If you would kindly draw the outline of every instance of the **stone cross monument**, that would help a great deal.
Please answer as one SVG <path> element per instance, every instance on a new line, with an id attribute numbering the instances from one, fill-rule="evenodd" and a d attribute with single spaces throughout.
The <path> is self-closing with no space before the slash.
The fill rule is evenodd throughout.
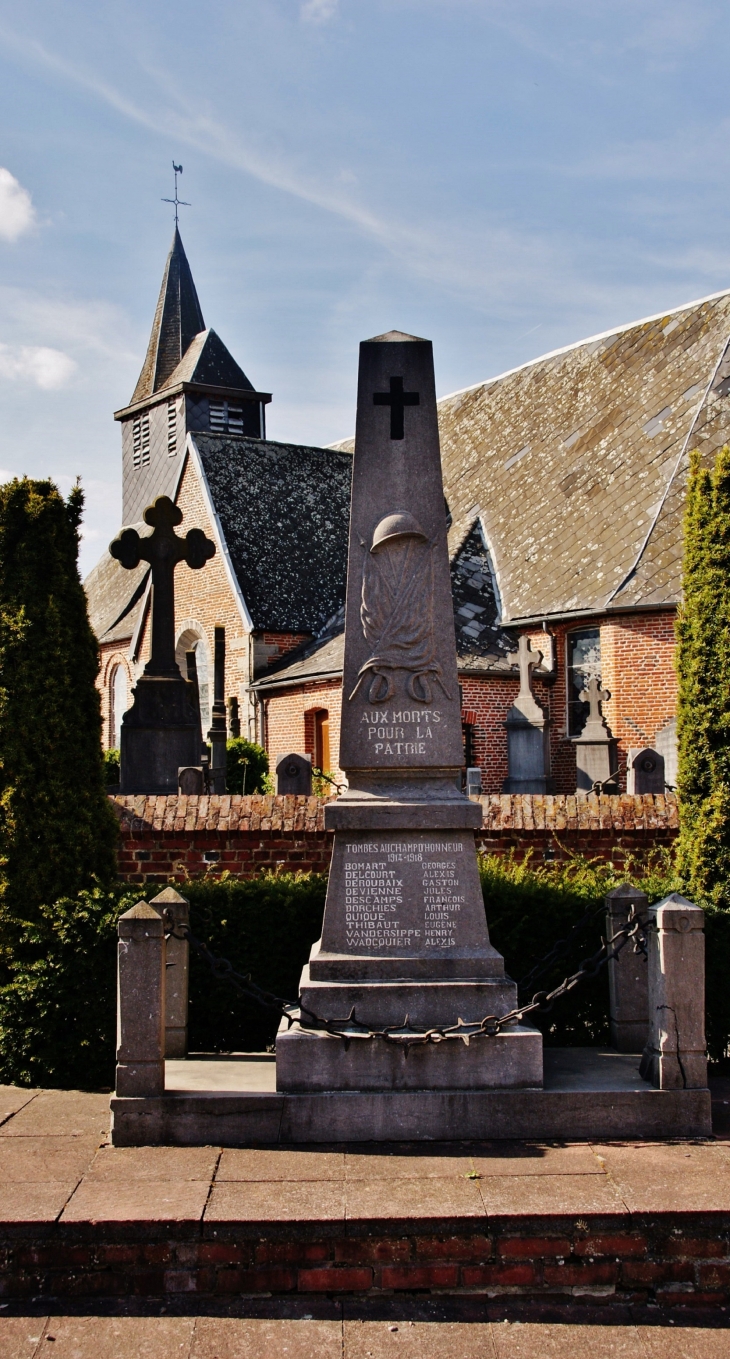
<path id="1" fill-rule="evenodd" d="M 576 755 L 577 795 L 588 795 L 596 786 L 598 792 L 609 792 L 617 790 L 610 783 L 616 768 L 616 743 L 601 711 L 601 703 L 610 700 L 610 691 L 601 688 L 598 678 L 594 675 L 580 695 L 580 701 L 589 703 L 589 713 L 582 732 L 573 742 Z M 603 784 L 610 784 L 605 789 Z"/>
<path id="2" fill-rule="evenodd" d="M 325 1020 L 354 1020 L 371 1028 L 405 1024 L 423 1029 L 504 1014 L 516 1004 L 516 986 L 505 976 L 503 958 L 490 944 L 477 866 L 474 831 L 481 823 L 481 808 L 461 792 L 463 745 L 431 342 L 394 331 L 361 344 L 349 549 L 340 765 L 348 774 L 348 790 L 326 809 L 326 824 L 336 831 L 321 940 L 315 944 L 301 982 L 301 1004 Z M 382 1090 L 542 1085 L 542 1045 L 538 1031 L 516 1027 L 492 1038 L 405 1047 L 352 1029 L 351 1042 L 326 1032 L 304 1019 L 277 1038 L 277 1088 L 284 1090 Z"/>
<path id="3" fill-rule="evenodd" d="M 174 572 L 177 564 L 184 561 L 192 569 L 201 569 L 215 553 L 215 546 L 199 528 L 190 529 L 185 538 L 178 537 L 173 530 L 183 519 L 182 511 L 166 496 L 160 496 L 144 512 L 144 521 L 153 527 L 153 533 L 141 538 L 135 529 L 127 528 L 110 544 L 110 553 L 127 569 L 134 569 L 142 559 L 150 562 L 152 577 L 152 633 L 150 658 L 133 691 L 133 705 L 124 715 L 121 728 L 121 774 L 120 789 L 122 793 L 176 793 L 179 767 L 198 765 L 200 756 L 199 725 L 195 686 L 183 678 L 175 659 Z"/>
<path id="4" fill-rule="evenodd" d="M 524 634 L 519 637 L 518 651 L 508 654 L 506 660 L 519 666 L 520 688 L 518 695 L 507 716 L 508 758 L 509 777 L 504 782 L 503 793 L 546 793 L 548 789 L 549 760 L 548 725 L 544 712 L 533 696 L 531 685 L 532 672 L 543 660 L 542 652 L 532 650 L 528 637 Z"/>

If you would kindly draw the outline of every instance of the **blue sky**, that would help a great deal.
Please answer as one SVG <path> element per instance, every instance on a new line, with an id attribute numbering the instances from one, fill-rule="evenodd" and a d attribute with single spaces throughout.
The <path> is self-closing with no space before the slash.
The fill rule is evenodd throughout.
<path id="1" fill-rule="evenodd" d="M 0 469 L 5 474 L 52 475 L 65 491 L 80 473 L 88 496 L 82 567 L 86 572 L 119 526 L 121 439 L 110 414 L 129 399 L 140 368 L 171 234 L 172 157 L 183 163 L 181 229 L 205 314 L 258 388 L 272 391 L 270 437 L 325 444 L 353 432 L 358 340 L 394 327 L 434 339 L 439 394 L 469 385 L 563 344 L 730 286 L 730 121 L 726 108 L 730 5 L 702 0 L 317 0 L 110 0 L 103 4 L 64 0 L 0 0 Z"/>

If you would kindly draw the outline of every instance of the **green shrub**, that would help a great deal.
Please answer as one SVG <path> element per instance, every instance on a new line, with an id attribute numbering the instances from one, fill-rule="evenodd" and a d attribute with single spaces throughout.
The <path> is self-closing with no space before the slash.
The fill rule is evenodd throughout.
<path id="1" fill-rule="evenodd" d="M 297 998 L 301 970 L 308 958 L 311 945 L 320 936 L 326 889 L 326 875 L 265 875 L 254 880 L 197 881 L 188 883 L 181 890 L 191 902 L 191 929 L 215 952 L 228 958 L 238 971 L 249 972 L 257 984 L 287 1000 Z M 230 985 L 213 981 L 205 963 L 193 953 L 191 957 L 190 1051 L 261 1050 L 273 1042 L 280 1017 L 241 998 Z"/>
<path id="2" fill-rule="evenodd" d="M 37 920 L 23 928 L 8 970 L 10 980 L 0 988 L 0 1083 L 87 1089 L 113 1087 L 116 1037 L 116 923 L 119 915 L 139 899 L 139 891 L 126 887 L 85 891 L 73 899 L 65 898 L 39 911 Z"/>
<path id="3" fill-rule="evenodd" d="M 491 941 L 504 956 L 507 973 L 519 982 L 560 938 L 565 938 L 591 907 L 596 913 L 573 943 L 569 955 L 555 964 L 530 987 L 530 994 L 553 988 L 600 948 L 606 924 L 602 908 L 604 895 L 620 882 L 631 881 L 648 894 L 650 905 L 677 888 L 676 875 L 670 854 L 658 851 L 647 864 L 630 863 L 619 871 L 604 862 L 579 856 L 555 863 L 535 864 L 530 859 L 520 862 L 511 857 L 482 856 L 479 864 Z M 609 1042 L 607 972 L 605 967 L 595 979 L 583 981 L 575 990 L 557 1001 L 551 1013 L 530 1020 L 541 1028 L 548 1044 L 578 1046 Z"/>
<path id="4" fill-rule="evenodd" d="M 83 495 L 77 487 L 65 502 L 52 482 L 23 479 L 0 486 L 0 961 L 0 982 L 8 979 L 4 969 L 24 922 L 40 920 L 42 905 L 114 879 L 117 823 L 105 793 L 101 746 L 101 710 L 95 682 L 99 664 L 97 643 L 88 621 L 86 600 L 77 565 Z"/>
<path id="5" fill-rule="evenodd" d="M 120 750 L 114 748 L 103 751 L 104 783 L 106 788 L 119 784 L 120 780 Z"/>
<path id="6" fill-rule="evenodd" d="M 250 742 L 243 738 L 233 738 L 227 742 L 227 790 L 229 794 L 252 794 L 266 791 L 265 782 L 269 766 L 267 753 L 260 745 Z"/>
<path id="7" fill-rule="evenodd" d="M 726 445 L 717 456 L 713 472 L 702 468 L 699 452 L 692 453 L 684 529 L 683 596 L 677 620 L 678 719 L 680 822 L 678 865 L 691 900 L 709 900 L 719 907 L 730 908 L 730 585 L 730 449 Z"/>

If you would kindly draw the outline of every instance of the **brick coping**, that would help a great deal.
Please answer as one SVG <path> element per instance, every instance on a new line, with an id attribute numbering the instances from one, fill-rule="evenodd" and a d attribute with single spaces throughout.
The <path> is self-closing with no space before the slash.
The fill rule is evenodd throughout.
<path id="1" fill-rule="evenodd" d="M 330 799 L 296 796 L 252 795 L 242 796 L 112 795 L 110 800 L 119 819 L 122 836 L 150 830 L 175 833 L 272 831 L 324 833 L 324 809 Z M 478 798 L 483 810 L 483 831 L 499 832 L 509 830 L 567 832 L 604 830 L 677 831 L 679 823 L 676 793 L 661 795 L 590 795 L 586 798 L 562 794 L 549 795 L 489 794 Z"/>

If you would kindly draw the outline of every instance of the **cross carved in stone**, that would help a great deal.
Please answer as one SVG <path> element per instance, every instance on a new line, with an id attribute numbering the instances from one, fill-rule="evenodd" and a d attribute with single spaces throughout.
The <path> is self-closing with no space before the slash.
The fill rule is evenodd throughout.
<path id="1" fill-rule="evenodd" d="M 215 544 L 198 528 L 191 529 L 184 538 L 178 537 L 173 530 L 183 519 L 182 511 L 166 496 L 159 496 L 144 512 L 144 521 L 155 529 L 151 535 L 140 537 L 136 529 L 127 528 L 110 544 L 110 553 L 126 569 L 134 569 L 142 559 L 150 563 L 152 578 L 152 635 L 150 659 L 145 667 L 145 674 L 159 676 L 180 674 L 175 658 L 174 601 L 174 572 L 177 564 L 184 560 L 191 569 L 201 569 L 215 554 Z"/>
<path id="2" fill-rule="evenodd" d="M 420 405 L 420 394 L 416 392 L 404 392 L 403 387 L 403 377 L 391 376 L 389 380 L 390 393 L 377 392 L 373 393 L 373 404 L 390 406 L 390 440 L 402 440 L 404 436 L 404 407 Z"/>
<path id="3" fill-rule="evenodd" d="M 601 712 L 600 704 L 609 700 L 611 696 L 609 691 L 602 688 L 600 682 L 596 676 L 592 676 L 586 687 L 579 695 L 580 701 L 589 703 L 589 713 L 586 722 L 586 727 L 590 724 L 597 724 L 605 727 L 605 722 Z"/>
<path id="4" fill-rule="evenodd" d="M 512 665 L 518 665 L 520 673 L 520 695 L 527 695 L 532 696 L 531 681 L 532 672 L 542 661 L 543 655 L 539 650 L 533 651 L 528 637 L 523 633 L 519 639 L 517 651 L 508 654 L 506 658 Z"/>

